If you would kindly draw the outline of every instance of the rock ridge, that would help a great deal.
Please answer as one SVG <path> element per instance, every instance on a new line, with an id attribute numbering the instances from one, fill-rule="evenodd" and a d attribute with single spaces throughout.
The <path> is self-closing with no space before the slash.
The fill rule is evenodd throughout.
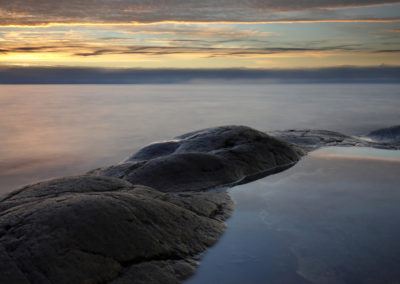
<path id="1" fill-rule="evenodd" d="M 200 191 L 219 186 L 232 184 L 247 177 L 259 174 L 264 172 L 268 175 L 268 170 L 276 169 L 296 163 L 304 153 L 302 149 L 281 141 L 264 133 L 245 126 L 223 126 L 191 132 L 166 141 L 159 142 L 148 145 L 119 164 L 94 170 L 90 174 L 101 176 L 109 176 L 123 179 L 133 183 L 152 187 L 163 192 L 194 191 Z"/>
<path id="2" fill-rule="evenodd" d="M 233 207 L 233 202 L 224 188 L 247 182 L 285 169 L 293 165 L 307 152 L 325 146 L 348 146 L 375 147 L 387 149 L 400 149 L 400 144 L 394 139 L 371 140 L 373 136 L 394 137 L 392 129 L 373 133 L 366 138 L 350 136 L 326 130 L 292 130 L 264 133 L 245 126 L 224 126 L 195 131 L 164 141 L 148 145 L 119 164 L 97 169 L 83 175 L 58 178 L 27 185 L 0 198 L 0 283 L 87 283 L 176 284 L 193 274 L 197 265 L 198 256 L 217 241 L 226 226 L 224 222 L 229 216 Z"/>
<path id="3" fill-rule="evenodd" d="M 179 283 L 194 273 L 197 256 L 217 241 L 226 226 L 224 222 L 232 212 L 233 203 L 226 191 L 221 186 L 229 186 L 284 169 L 296 163 L 304 153 L 301 149 L 245 126 L 224 126 L 187 133 L 170 140 L 149 145 L 119 164 L 92 171 L 88 174 L 53 179 L 25 186 L 0 198 L 0 283 L 175 283 Z"/>
<path id="4" fill-rule="evenodd" d="M 374 131 L 364 136 L 350 136 L 337 132 L 325 130 L 315 130 L 311 129 L 295 130 L 294 129 L 286 130 L 269 131 L 268 134 L 286 142 L 297 145 L 306 151 L 310 151 L 315 150 L 321 147 L 331 146 L 348 147 L 368 147 L 392 150 L 400 150 L 400 141 L 393 138 L 396 134 L 390 130 L 395 128 L 387 128 L 390 129 L 387 133 L 386 129 Z M 400 130 L 400 125 L 396 129 Z M 379 134 L 380 139 L 377 138 Z"/>

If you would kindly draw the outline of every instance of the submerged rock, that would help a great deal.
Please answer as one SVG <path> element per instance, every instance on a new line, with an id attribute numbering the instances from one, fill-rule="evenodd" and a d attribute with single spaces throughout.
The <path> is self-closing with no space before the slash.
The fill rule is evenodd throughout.
<path id="1" fill-rule="evenodd" d="M 166 141 L 154 143 L 149 145 L 119 164 L 112 166 L 95 170 L 89 173 L 95 175 L 117 177 L 133 183 L 149 186 L 164 192 L 193 191 L 199 191 L 218 186 L 230 184 L 262 174 L 284 169 L 296 163 L 305 152 L 284 142 L 278 140 L 264 133 L 245 126 L 224 126 L 205 129 L 185 134 Z"/>
<path id="2" fill-rule="evenodd" d="M 306 129 L 304 130 L 288 130 L 270 131 L 268 134 L 286 142 L 294 144 L 308 151 L 316 150 L 321 147 L 330 146 L 341 146 L 364 147 L 371 147 L 385 149 L 400 149 L 400 141 L 391 141 L 382 139 L 379 141 L 371 141 L 371 139 L 365 139 L 364 137 L 350 136 L 338 132 L 323 130 L 314 130 Z"/>
<path id="3" fill-rule="evenodd" d="M 144 186 L 135 186 L 124 180 L 107 177 L 76 176 L 51 180 L 24 187 L 2 198 L 0 204 L 0 283 L 109 283 L 176 283 L 192 274 L 196 265 L 193 256 L 202 252 L 209 246 L 215 243 L 225 228 L 223 221 L 231 212 L 232 202 L 227 193 L 221 192 L 182 194 L 166 194 Z"/>
<path id="4" fill-rule="evenodd" d="M 366 135 L 366 137 L 370 138 L 376 141 L 384 142 L 388 142 L 400 144 L 400 125 L 396 125 L 398 126 L 394 126 L 387 128 L 380 129 L 373 131 Z"/>

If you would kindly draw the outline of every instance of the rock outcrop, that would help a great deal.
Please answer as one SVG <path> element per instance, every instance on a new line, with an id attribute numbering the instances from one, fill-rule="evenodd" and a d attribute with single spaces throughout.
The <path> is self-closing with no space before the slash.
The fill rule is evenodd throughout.
<path id="1" fill-rule="evenodd" d="M 243 126 L 224 126 L 213 128 L 205 129 L 185 134 L 166 141 L 150 144 L 119 164 L 95 170 L 89 173 L 94 175 L 109 176 L 123 179 L 135 184 L 139 184 L 149 186 L 164 192 L 199 191 L 223 185 L 235 184 L 243 179 L 250 180 L 252 176 L 266 175 L 274 171 L 282 170 L 295 164 L 304 153 L 302 150 L 251 128 Z"/>
<path id="2" fill-rule="evenodd" d="M 400 144 L 400 125 L 396 125 L 398 126 L 394 126 L 387 128 L 380 129 L 373 131 L 365 136 L 369 138 L 379 142 L 384 142 L 391 143 Z"/>
<path id="3" fill-rule="evenodd" d="M 108 177 L 76 176 L 47 181 L 24 187 L 3 198 L 0 203 L 0 283 L 107 283 L 113 281 L 112 283 L 176 283 L 192 274 L 196 265 L 193 257 L 215 243 L 225 228 L 223 220 L 228 216 L 233 203 L 225 192 L 182 194 L 166 194 L 147 187 L 133 185 L 126 181 Z"/>
<path id="4" fill-rule="evenodd" d="M 242 126 L 227 126 L 207 129 L 186 134 L 168 141 L 152 144 L 144 148 L 120 164 L 93 171 L 88 175 L 59 178 L 23 187 L 5 196 L 0 199 L 0 283 L 164 283 L 178 283 L 193 273 L 196 265 L 196 256 L 215 243 L 224 230 L 224 221 L 230 214 L 233 202 L 224 190 L 214 188 L 223 185 L 231 185 L 287 168 L 295 163 L 304 152 L 300 149 L 253 129 Z"/>
<path id="5" fill-rule="evenodd" d="M 400 149 L 398 138 L 399 126 L 370 133 L 369 140 L 324 130 L 291 130 L 270 132 L 276 138 L 245 126 L 224 126 L 187 133 L 170 140 L 149 145 L 119 164 L 94 170 L 86 175 L 60 178 L 26 186 L 0 198 L 0 283 L 129 283 L 134 284 L 155 283 L 178 283 L 192 274 L 196 266 L 196 257 L 208 247 L 215 243 L 225 228 L 224 220 L 231 214 L 232 202 L 228 194 L 221 187 L 243 183 L 287 168 L 296 163 L 304 153 L 322 146 L 363 146 L 390 149 Z"/>
<path id="6" fill-rule="evenodd" d="M 323 130 L 314 130 L 306 129 L 304 130 L 283 130 L 266 132 L 270 135 L 275 137 L 280 140 L 296 145 L 307 151 L 315 150 L 321 147 L 328 146 L 362 147 L 370 147 L 384 149 L 394 149 L 392 150 L 400 149 L 400 141 L 385 139 L 376 139 L 376 141 L 371 140 L 372 136 L 367 135 L 367 137 L 349 136 L 338 132 Z M 380 130 L 376 133 L 387 133 L 386 131 Z M 391 135 L 386 135 L 387 137 Z"/>

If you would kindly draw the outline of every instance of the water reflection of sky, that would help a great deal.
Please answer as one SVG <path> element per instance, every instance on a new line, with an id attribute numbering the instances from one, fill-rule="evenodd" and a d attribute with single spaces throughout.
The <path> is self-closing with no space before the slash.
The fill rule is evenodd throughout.
<path id="1" fill-rule="evenodd" d="M 400 162 L 400 151 L 392 150 L 377 149 L 373 149 L 365 147 L 349 147 L 345 148 L 341 147 L 329 147 L 327 148 L 323 148 L 316 152 L 312 152 L 310 155 L 314 157 L 324 158 L 328 158 L 351 159 L 355 160 L 357 159 L 366 160 L 370 159 L 371 160 L 393 162 Z"/>
<path id="2" fill-rule="evenodd" d="M 397 283 L 400 279 L 400 229 L 398 225 L 400 221 L 400 175 L 399 152 L 361 148 L 325 148 L 313 153 L 289 170 L 251 183 L 233 188 L 231 194 L 236 204 L 235 210 L 228 222 L 228 227 L 220 242 L 206 253 L 196 275 L 186 284 L 205 283 L 380 283 Z M 374 159 L 360 159 L 370 156 Z"/>

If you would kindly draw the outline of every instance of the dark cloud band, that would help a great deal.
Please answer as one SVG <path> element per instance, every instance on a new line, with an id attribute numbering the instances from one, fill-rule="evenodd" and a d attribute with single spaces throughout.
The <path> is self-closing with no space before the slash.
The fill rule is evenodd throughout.
<path id="1" fill-rule="evenodd" d="M 359 52 L 382 53 L 400 53 L 399 49 L 379 49 L 373 50 L 363 47 L 358 44 L 331 45 L 308 47 L 287 47 L 283 46 L 269 47 L 249 47 L 245 48 L 235 47 L 215 47 L 205 44 L 197 46 L 195 45 L 156 46 L 152 45 L 134 45 L 130 46 L 122 45 L 110 45 L 98 47 L 86 44 L 66 44 L 62 43 L 55 45 L 46 45 L 26 46 L 22 47 L 18 46 L 0 48 L 0 54 L 19 53 L 26 53 L 45 52 L 52 53 L 63 52 L 75 56 L 90 57 L 108 55 L 146 55 L 151 56 L 155 55 L 159 56 L 175 54 L 201 54 L 206 57 L 229 56 L 260 56 L 272 54 L 297 53 L 303 53 L 310 52 L 314 53 L 323 52 Z"/>
<path id="2" fill-rule="evenodd" d="M 286 1 L 278 0 L 241 0 L 237 1 L 225 0 L 207 0 L 203 1 L 185 0 L 87 0 L 61 0 L 57 1 L 49 0 L 0 0 L 0 25 L 32 25 L 36 24 L 86 22 L 95 23 L 120 22 L 139 22 L 180 21 L 201 21 L 205 22 L 214 21 L 270 21 L 289 20 L 294 19 L 279 13 L 302 11 L 310 9 L 324 9 L 378 5 L 400 3 L 400 0 L 386 0 L 382 1 L 376 0 L 290 0 Z M 311 14 L 310 19 L 313 19 Z"/>

